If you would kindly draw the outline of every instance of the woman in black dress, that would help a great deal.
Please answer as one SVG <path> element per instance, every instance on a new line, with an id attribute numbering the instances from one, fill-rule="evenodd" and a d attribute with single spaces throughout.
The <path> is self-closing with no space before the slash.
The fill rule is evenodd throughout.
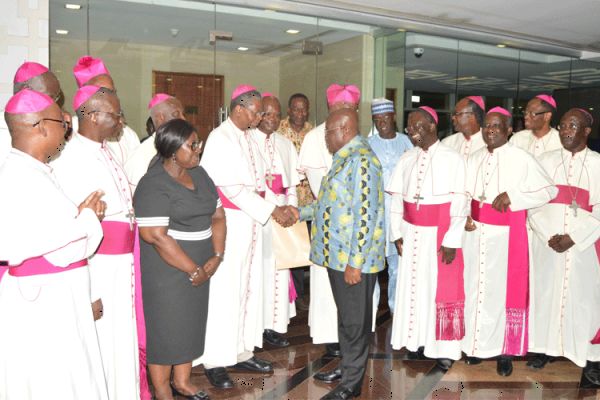
<path id="1" fill-rule="evenodd" d="M 140 243 L 143 299 L 146 323 L 147 343 L 147 359 L 150 375 L 157 400 L 172 399 L 172 392 L 190 399 L 208 399 L 208 395 L 190 382 L 192 361 L 203 354 L 209 295 L 209 278 L 215 272 L 223 258 L 226 231 L 225 216 L 215 186 L 203 168 L 199 166 L 199 157 L 202 143 L 193 127 L 187 121 L 176 119 L 163 124 L 156 133 L 155 144 L 158 153 L 151 163 L 147 172 L 138 184 L 134 198 L 134 206 L 141 239 Z M 169 380 L 173 370 L 173 381 Z"/>

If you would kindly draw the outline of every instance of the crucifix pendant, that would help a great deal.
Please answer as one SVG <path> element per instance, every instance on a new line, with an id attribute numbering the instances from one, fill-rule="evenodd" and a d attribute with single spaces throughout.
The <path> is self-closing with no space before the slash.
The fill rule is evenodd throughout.
<path id="1" fill-rule="evenodd" d="M 579 206 L 574 198 L 569 206 L 573 211 L 574 216 L 576 217 L 577 215 L 577 210 L 579 207 Z"/>
<path id="2" fill-rule="evenodd" d="M 479 208 L 482 208 L 484 203 L 484 199 L 485 200 L 488 198 L 486 197 L 484 192 L 482 192 L 482 193 L 479 197 L 478 195 L 479 201 Z"/>
<path id="3" fill-rule="evenodd" d="M 129 222 L 130 230 L 133 231 L 133 226 L 134 220 L 135 214 L 134 216 L 133 210 L 130 210 L 128 214 L 126 214 L 126 216 L 129 220 Z"/>
<path id="4" fill-rule="evenodd" d="M 272 188 L 272 183 L 274 179 L 274 176 L 269 172 L 266 176 L 266 178 L 265 178 L 268 183 L 269 188 Z"/>
<path id="5" fill-rule="evenodd" d="M 419 200 L 423 200 L 425 198 L 420 196 L 420 193 L 418 193 L 412 198 L 416 200 L 416 207 L 418 211 L 419 209 Z"/>

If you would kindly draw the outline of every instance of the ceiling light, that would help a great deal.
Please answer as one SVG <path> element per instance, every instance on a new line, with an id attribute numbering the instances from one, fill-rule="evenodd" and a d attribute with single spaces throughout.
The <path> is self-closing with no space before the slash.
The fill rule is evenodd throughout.
<path id="1" fill-rule="evenodd" d="M 416 103 L 420 103 L 420 96 L 416 95 L 412 95 L 411 98 L 411 102 Z"/>
<path id="2" fill-rule="evenodd" d="M 74 4 L 66 3 L 65 6 L 66 9 L 73 10 L 80 10 L 82 6 L 78 4 Z"/>
<path id="3" fill-rule="evenodd" d="M 500 48 L 504 48 L 507 46 L 504 44 L 497 44 L 496 47 Z"/>
<path id="4" fill-rule="evenodd" d="M 241 46 L 236 49 L 240 51 L 245 51 L 249 50 L 249 48 Z"/>
<path id="5" fill-rule="evenodd" d="M 70 32 L 68 30 L 62 29 L 56 29 L 56 34 L 62 35 L 66 35 Z"/>
<path id="6" fill-rule="evenodd" d="M 398 28 L 397 31 L 400 32 L 406 32 L 406 29 L 402 28 Z"/>
<path id="7" fill-rule="evenodd" d="M 593 107 L 589 107 L 588 109 L 589 111 L 593 111 L 595 109 Z"/>
<path id="8" fill-rule="evenodd" d="M 295 29 L 289 29 L 285 31 L 287 32 L 286 33 L 294 35 L 300 33 L 300 31 Z"/>

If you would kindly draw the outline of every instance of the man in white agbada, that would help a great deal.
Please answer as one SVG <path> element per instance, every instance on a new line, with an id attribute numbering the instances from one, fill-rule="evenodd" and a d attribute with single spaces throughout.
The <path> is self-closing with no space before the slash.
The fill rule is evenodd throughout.
<path id="1" fill-rule="evenodd" d="M 68 126 L 58 105 L 49 96 L 24 88 L 11 98 L 6 106 L 5 117 L 11 132 L 13 147 L 0 169 L 0 185 L 4 193 L 0 198 L 0 218 L 2 225 L 0 232 L 0 264 L 10 266 L 0 285 L 0 398 L 25 400 L 48 399 L 62 399 L 73 400 L 86 399 L 101 400 L 108 399 L 96 332 L 90 306 L 89 273 L 86 258 L 94 252 L 103 237 L 99 220 L 104 216 L 105 204 L 101 199 L 102 192 L 96 191 L 84 197 L 83 202 L 73 204 L 60 189 L 47 162 L 63 145 Z"/>
<path id="2" fill-rule="evenodd" d="M 273 95 L 269 93 L 262 93 L 264 115 L 257 129 L 253 131 L 265 168 L 265 174 L 266 188 L 265 199 L 275 205 L 280 206 L 290 205 L 297 208 L 296 185 L 300 184 L 300 178 L 297 172 L 297 153 L 292 142 L 277 132 L 281 119 L 281 108 L 279 100 Z M 295 303 L 290 298 L 290 283 L 291 273 L 289 269 L 277 270 L 276 267 L 272 243 L 273 237 L 272 224 L 268 223 L 263 226 L 263 235 L 264 311 L 264 326 L 263 341 L 278 347 L 284 347 L 289 345 L 289 341 L 282 335 L 287 332 L 289 320 L 296 315 Z"/>
<path id="3" fill-rule="evenodd" d="M 468 96 L 456 103 L 452 117 L 452 121 L 455 133 L 443 139 L 442 143 L 452 148 L 461 154 L 466 163 L 469 155 L 486 146 L 481 133 L 481 127 L 485 114 L 485 104 L 482 96 Z"/>
<path id="4" fill-rule="evenodd" d="M 587 111 L 575 108 L 570 110 L 561 118 L 559 129 L 563 149 L 545 153 L 538 160 L 560 190 L 558 196 L 548 204 L 529 211 L 529 223 L 533 230 L 531 259 L 534 281 L 531 299 L 530 332 L 529 342 L 531 352 L 541 353 L 527 363 L 531 368 L 542 369 L 551 357 L 561 356 L 566 357 L 581 367 L 600 361 L 600 345 L 591 343 L 600 326 L 600 154 L 587 148 L 587 140 L 591 131 L 592 117 Z"/>
<path id="5" fill-rule="evenodd" d="M 431 107 L 423 106 L 408 116 L 407 131 L 415 147 L 407 152 L 400 158 L 386 190 L 392 194 L 390 231 L 390 239 L 396 243 L 401 259 L 397 281 L 396 310 L 394 314 L 391 343 L 394 349 L 406 347 L 411 358 L 418 358 L 423 354 L 428 357 L 438 359 L 438 366 L 447 371 L 453 361 L 461 358 L 461 340 L 464 335 L 464 301 L 462 244 L 464 227 L 468 213 L 465 191 L 465 165 L 460 155 L 454 150 L 440 142 L 437 135 L 438 115 Z"/>
<path id="6" fill-rule="evenodd" d="M 397 132 L 396 127 L 394 104 L 392 101 L 383 98 L 379 99 L 374 99 L 371 106 L 373 122 L 377 132 L 368 138 L 369 144 L 382 164 L 384 189 L 388 185 L 395 167 L 401 155 L 413 147 L 413 145 L 407 135 Z M 398 252 L 393 242 L 386 240 L 386 247 L 385 251 L 386 261 L 389 279 L 388 282 L 388 303 L 391 314 L 395 309 L 395 298 L 397 275 L 399 260 Z M 389 238 L 389 232 L 391 200 L 391 195 L 385 191 L 384 195 L 385 203 L 385 216 L 386 238 Z"/>
<path id="7" fill-rule="evenodd" d="M 503 377 L 512 374 L 512 357 L 527 354 L 529 266 L 526 215 L 527 210 L 542 206 L 555 197 L 558 191 L 547 174 L 532 155 L 508 142 L 508 136 L 512 129 L 511 113 L 500 107 L 495 107 L 486 114 L 483 127 L 483 137 L 487 147 L 480 150 L 470 156 L 467 163 L 467 192 L 471 199 L 471 216 L 465 228 L 467 232 L 463 247 L 465 262 L 465 315 L 466 331 L 462 346 L 469 364 L 477 364 L 484 358 L 499 356 L 497 362 L 497 373 Z"/>
<path id="8" fill-rule="evenodd" d="M 537 158 L 544 153 L 562 148 L 559 137 L 558 131 L 550 126 L 553 114 L 556 112 L 556 101 L 551 95 L 541 94 L 536 96 L 528 102 L 524 115 L 525 130 L 517 132 L 510 137 L 510 142 L 516 146 L 528 152 Z"/>
<path id="9" fill-rule="evenodd" d="M 112 78 L 102 59 L 89 56 L 84 56 L 79 59 L 77 63 L 73 68 L 73 72 L 78 88 L 87 85 L 92 85 L 110 89 L 116 93 L 116 88 Z M 139 138 L 136 132 L 123 122 L 121 131 L 116 132 L 114 136 L 107 139 L 106 144 L 113 154 L 122 167 L 140 144 Z M 73 130 L 78 131 L 78 118 L 73 119 Z"/>
<path id="10" fill-rule="evenodd" d="M 174 97 L 163 93 L 157 93 L 151 100 L 148 107 L 155 130 L 150 137 L 149 137 L 135 149 L 125 163 L 124 168 L 131 185 L 134 190 L 141 178 L 146 174 L 150 162 L 157 152 L 154 143 L 156 130 L 163 124 L 174 119 L 185 119 L 181 102 Z"/>
<path id="11" fill-rule="evenodd" d="M 106 217 L 102 223 L 104 239 L 94 256 L 89 259 L 90 268 L 92 301 L 103 304 L 103 316 L 96 324 L 110 399 L 139 399 L 140 393 L 138 347 L 134 301 L 135 292 L 133 247 L 135 230 L 133 223 L 132 193 L 123 170 L 107 147 L 105 139 L 112 136 L 122 128 L 120 102 L 115 93 L 107 89 L 89 85 L 79 88 L 72 103 L 79 121 L 79 131 L 74 133 L 59 157 L 51 163 L 58 181 L 67 196 L 75 203 L 79 203 L 92 188 L 99 188 L 105 192 L 104 200 L 107 204 Z"/>
<path id="12" fill-rule="evenodd" d="M 264 199 L 266 187 L 265 176 L 265 167 L 251 129 L 257 126 L 263 116 L 261 96 L 253 86 L 240 85 L 233 92 L 230 108 L 231 112 L 229 119 L 212 131 L 208 137 L 201 164 L 214 182 L 226 212 L 227 224 L 226 250 L 222 264 L 211 279 L 205 350 L 202 357 L 193 361 L 194 366 L 203 363 L 206 375 L 213 386 L 224 389 L 233 387 L 233 383 L 225 368 L 232 365 L 236 368 L 264 373 L 272 372 L 272 363 L 253 356 L 254 347 L 262 347 L 263 324 L 263 260 L 262 253 L 263 239 L 262 228 L 272 217 L 279 222 L 288 224 L 293 221 L 293 214 L 285 207 L 276 206 Z"/>

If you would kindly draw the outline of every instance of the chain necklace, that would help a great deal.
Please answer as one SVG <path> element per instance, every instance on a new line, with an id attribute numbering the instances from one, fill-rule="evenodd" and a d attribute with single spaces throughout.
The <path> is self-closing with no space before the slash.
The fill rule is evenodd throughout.
<path id="1" fill-rule="evenodd" d="M 581 178 L 583 173 L 586 158 L 587 158 L 588 151 L 587 147 L 586 147 L 581 169 L 579 177 L 577 182 L 576 189 L 574 195 L 571 188 L 571 184 L 569 183 L 568 174 L 565 163 L 563 154 L 564 148 L 561 152 L 561 159 L 562 163 L 568 190 L 572 200 L 570 205 L 568 207 L 572 209 L 574 216 L 577 217 L 577 210 L 579 206 L 577 202 L 577 197 L 580 187 Z M 571 160 L 571 162 L 573 161 L 574 155 Z M 570 165 L 569 169 L 572 167 Z"/>
<path id="2" fill-rule="evenodd" d="M 416 207 L 418 211 L 420 206 L 419 201 L 424 199 L 424 197 L 420 196 L 422 188 L 421 184 L 418 180 L 417 183 L 416 193 L 413 197 L 416 201 Z M 427 166 L 423 172 L 423 181 L 424 181 L 427 173 L 432 163 L 432 161 L 438 148 L 439 147 L 436 147 L 431 155 L 431 156 L 428 162 Z M 418 155 L 417 160 L 417 168 L 419 168 L 419 160 L 421 156 L 422 152 L 423 153 L 427 154 L 427 151 L 421 149 L 421 154 Z"/>
<path id="3" fill-rule="evenodd" d="M 499 165 L 499 158 L 498 158 L 494 167 L 487 182 L 485 181 L 484 170 L 481 166 L 484 162 L 490 158 L 494 154 L 488 152 L 486 157 L 480 165 L 481 176 L 482 186 L 482 191 L 480 196 L 478 196 L 479 200 L 479 208 L 483 208 L 484 201 L 488 198 L 484 195 Z M 487 166 L 486 169 L 487 171 Z"/>

